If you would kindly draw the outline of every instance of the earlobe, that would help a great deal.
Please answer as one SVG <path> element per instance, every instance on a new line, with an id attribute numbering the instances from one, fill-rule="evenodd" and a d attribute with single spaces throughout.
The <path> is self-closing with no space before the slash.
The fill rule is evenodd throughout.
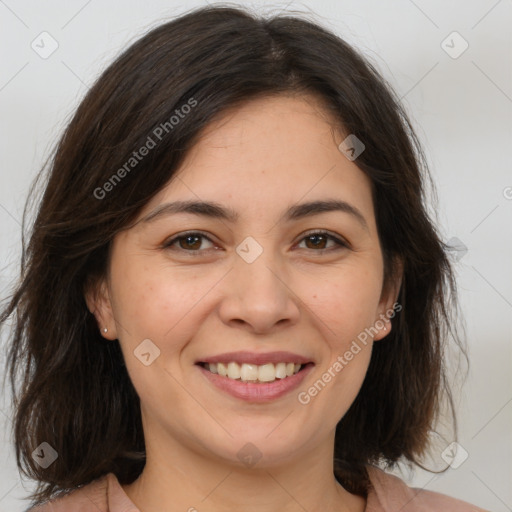
<path id="1" fill-rule="evenodd" d="M 90 280 L 85 288 L 84 295 L 88 310 L 93 314 L 97 322 L 99 330 L 104 338 L 113 340 L 117 338 L 116 329 L 108 287 L 104 279 L 97 281 Z"/>
<path id="2" fill-rule="evenodd" d="M 391 331 L 392 327 L 391 326 L 391 322 L 386 313 L 384 314 L 380 314 L 380 318 L 377 319 L 374 324 L 374 329 L 377 331 L 373 338 L 373 341 L 377 341 L 381 340 L 387 336 Z"/>
<path id="3" fill-rule="evenodd" d="M 403 273 L 403 261 L 397 257 L 393 260 L 392 275 L 387 286 L 387 290 L 382 290 L 385 292 L 381 298 L 379 316 L 375 322 L 375 327 L 378 331 L 374 337 L 374 341 L 380 340 L 388 336 L 392 329 L 392 324 L 391 320 L 402 308 L 398 301 L 398 296 L 399 296 L 402 283 Z"/>

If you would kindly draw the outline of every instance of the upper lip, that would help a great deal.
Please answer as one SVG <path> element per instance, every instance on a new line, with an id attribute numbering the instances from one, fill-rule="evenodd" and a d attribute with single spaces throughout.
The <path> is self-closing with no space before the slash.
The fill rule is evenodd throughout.
<path id="1" fill-rule="evenodd" d="M 264 353 L 251 352 L 247 351 L 237 351 L 235 352 L 224 353 L 206 357 L 195 362 L 198 363 L 224 363 L 235 362 L 240 365 L 244 363 L 257 365 L 261 365 L 271 363 L 276 364 L 282 362 L 287 363 L 304 364 L 312 362 L 309 358 L 287 351 L 280 351 Z"/>

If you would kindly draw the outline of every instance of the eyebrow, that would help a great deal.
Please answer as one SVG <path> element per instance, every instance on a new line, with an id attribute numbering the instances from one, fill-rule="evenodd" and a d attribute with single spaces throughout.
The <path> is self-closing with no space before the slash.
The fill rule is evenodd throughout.
<path id="1" fill-rule="evenodd" d="M 238 220 L 239 216 L 237 212 L 232 209 L 215 202 L 206 201 L 186 200 L 188 201 L 178 201 L 167 203 L 160 205 L 139 221 L 145 223 L 151 222 L 162 217 L 182 213 L 186 213 L 223 220 L 234 223 Z M 294 205 L 284 212 L 279 221 L 289 221 L 296 220 L 326 212 L 339 211 L 349 214 L 359 222 L 364 229 L 369 230 L 367 222 L 360 210 L 345 201 L 331 199 L 333 200 L 320 200 Z"/>

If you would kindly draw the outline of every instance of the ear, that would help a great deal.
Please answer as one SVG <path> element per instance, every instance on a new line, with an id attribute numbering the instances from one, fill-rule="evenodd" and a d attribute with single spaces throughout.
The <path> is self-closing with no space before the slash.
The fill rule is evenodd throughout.
<path id="1" fill-rule="evenodd" d="M 114 340 L 117 338 L 116 323 L 114 318 L 108 285 L 104 278 L 98 279 L 94 279 L 90 278 L 87 282 L 84 291 L 84 297 L 89 310 L 95 317 L 101 334 L 105 339 Z M 104 332 L 104 328 L 107 328 L 107 332 Z"/>
<path id="2" fill-rule="evenodd" d="M 384 286 L 379 303 L 378 314 L 375 319 L 374 327 L 377 332 L 373 339 L 375 342 L 384 338 L 391 332 L 392 327 L 392 323 L 391 319 L 402 309 L 402 305 L 397 302 L 403 278 L 403 262 L 400 258 L 395 258 L 392 263 L 392 271 L 387 284 Z"/>

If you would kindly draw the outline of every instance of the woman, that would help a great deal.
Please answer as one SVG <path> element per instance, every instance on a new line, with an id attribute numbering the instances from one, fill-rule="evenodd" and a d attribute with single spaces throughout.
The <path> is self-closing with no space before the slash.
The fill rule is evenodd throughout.
<path id="1" fill-rule="evenodd" d="M 444 384 L 443 345 L 450 326 L 449 291 L 455 296 L 454 279 L 443 246 L 425 210 L 423 192 L 427 173 L 419 144 L 397 100 L 373 67 L 337 36 L 310 22 L 285 15 L 266 20 L 234 8 L 206 7 L 159 26 L 126 50 L 100 77 L 79 106 L 57 148 L 25 256 L 20 286 L 3 313 L 2 322 L 16 312 L 9 366 L 12 384 L 21 372 L 22 384 L 16 392 L 14 431 L 18 466 L 41 485 L 31 498 L 38 511 L 266 510 L 382 511 L 481 510 L 459 500 L 425 490 L 418 492 L 376 466 L 392 467 L 398 460 L 420 463 L 439 413 Z"/>

